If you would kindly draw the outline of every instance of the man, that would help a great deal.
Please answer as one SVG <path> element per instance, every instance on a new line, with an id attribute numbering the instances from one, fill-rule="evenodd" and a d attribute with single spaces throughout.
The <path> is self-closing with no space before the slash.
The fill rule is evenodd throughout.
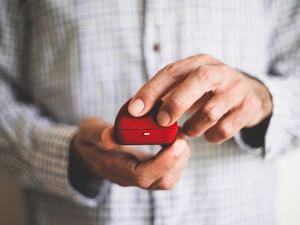
<path id="1" fill-rule="evenodd" d="M 0 117 L 0 168 L 11 173 L 23 184 L 30 224 L 192 224 L 275 224 L 274 202 L 275 180 L 274 158 L 279 154 L 296 148 L 299 143 L 300 111 L 299 105 L 300 41 L 300 4 L 297 0 L 275 1 L 132 1 L 10 0 L 1 0 L 0 93 L 1 112 Z M 146 114 L 161 97 L 165 101 L 156 117 L 160 126 L 167 126 L 180 119 L 182 128 L 175 143 L 162 149 L 158 146 L 120 146 L 116 144 L 111 133 L 113 123 L 118 110 L 129 97 L 133 97 L 128 108 L 130 114 L 137 117 Z"/>

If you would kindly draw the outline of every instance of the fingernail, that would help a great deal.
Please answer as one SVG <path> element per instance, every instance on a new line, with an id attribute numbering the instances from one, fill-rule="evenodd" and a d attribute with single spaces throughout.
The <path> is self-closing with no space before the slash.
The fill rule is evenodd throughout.
<path id="1" fill-rule="evenodd" d="M 135 100 L 131 103 L 129 105 L 128 111 L 133 115 L 138 115 L 144 108 L 144 103 L 142 99 L 139 98 Z"/>
<path id="2" fill-rule="evenodd" d="M 182 154 L 185 149 L 186 145 L 186 142 L 183 140 L 177 140 L 174 146 L 174 155 L 178 157 Z"/>
<path id="3" fill-rule="evenodd" d="M 162 126 L 166 126 L 170 123 L 171 119 L 171 118 L 168 112 L 164 110 L 160 111 L 157 117 L 157 119 L 160 125 Z"/>

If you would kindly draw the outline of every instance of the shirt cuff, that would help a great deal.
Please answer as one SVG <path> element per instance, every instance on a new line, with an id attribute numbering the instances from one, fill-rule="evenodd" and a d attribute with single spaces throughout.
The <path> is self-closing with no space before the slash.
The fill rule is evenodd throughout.
<path id="1" fill-rule="evenodd" d="M 34 148 L 38 150 L 34 156 L 33 163 L 33 172 L 43 189 L 53 192 L 62 196 L 68 198 L 81 205 L 85 205 L 91 207 L 96 207 L 100 201 L 104 199 L 110 187 L 110 183 L 106 180 L 103 181 L 99 189 L 99 194 L 94 198 L 89 198 L 83 195 L 79 192 L 70 184 L 68 175 L 70 142 L 76 131 L 76 127 L 64 125 L 52 125 L 39 128 L 33 131 L 34 143 Z"/>
<path id="2" fill-rule="evenodd" d="M 268 129 L 265 138 L 264 151 L 265 159 L 270 160 L 274 159 L 278 154 L 289 150 L 291 147 L 293 135 L 292 135 L 295 124 L 299 123 L 299 121 L 293 121 L 294 116 L 298 114 L 292 109 L 296 106 L 294 103 L 299 104 L 294 101 L 297 96 L 293 96 L 294 85 L 298 84 L 300 82 L 295 80 L 295 84 L 293 81 L 286 82 L 288 81 L 284 78 L 276 78 L 266 77 L 261 80 L 265 84 L 272 96 L 273 106 L 273 110 L 272 115 Z M 292 90 L 286 90 L 290 88 Z"/>
<path id="3" fill-rule="evenodd" d="M 236 142 L 242 149 L 255 155 L 259 155 L 263 157 L 265 153 L 264 150 L 266 133 L 270 122 L 271 116 L 265 119 L 257 125 L 253 127 L 249 128 L 243 128 L 239 133 L 234 136 L 234 138 Z"/>
<path id="4" fill-rule="evenodd" d="M 245 141 L 242 137 L 241 132 L 240 132 L 235 135 L 234 134 L 234 139 L 237 144 L 238 144 L 241 149 L 247 151 L 247 152 L 256 156 L 262 156 L 263 154 L 263 146 L 258 147 L 254 147 L 248 144 L 247 141 Z"/>

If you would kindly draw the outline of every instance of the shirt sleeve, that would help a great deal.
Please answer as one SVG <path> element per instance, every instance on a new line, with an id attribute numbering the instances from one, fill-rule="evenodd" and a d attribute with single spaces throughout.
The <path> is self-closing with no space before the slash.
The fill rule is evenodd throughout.
<path id="1" fill-rule="evenodd" d="M 264 83 L 271 93 L 273 102 L 273 112 L 266 130 L 259 138 L 264 140 L 261 147 L 251 147 L 249 138 L 243 138 L 243 130 L 235 136 L 235 140 L 243 149 L 257 153 L 261 153 L 266 160 L 270 160 L 274 158 L 278 155 L 296 149 L 300 144 L 300 90 L 299 92 L 300 84 L 300 2 L 296 0 L 289 0 L 287 1 L 280 0 L 271 2 L 270 11 L 270 28 L 271 32 L 269 49 L 270 61 L 268 73 L 259 78 Z"/>
<path id="2" fill-rule="evenodd" d="M 21 183 L 27 187 L 46 192 L 50 192 L 62 196 L 82 205 L 94 207 L 104 198 L 109 187 L 109 182 L 104 180 L 99 190 L 99 194 L 94 198 L 88 198 L 77 191 L 70 185 L 68 173 L 70 142 L 77 128 L 73 126 L 52 121 L 50 117 L 43 115 L 39 107 L 24 101 L 26 98 L 25 94 L 22 90 L 24 86 L 22 82 L 22 76 L 26 75 L 23 67 L 27 52 L 24 44 L 27 37 L 28 24 L 26 18 L 25 7 L 21 1 L 9 0 L 0 2 L 0 28 L 1 32 L 0 45 L 0 169 L 7 172 L 18 179 Z"/>

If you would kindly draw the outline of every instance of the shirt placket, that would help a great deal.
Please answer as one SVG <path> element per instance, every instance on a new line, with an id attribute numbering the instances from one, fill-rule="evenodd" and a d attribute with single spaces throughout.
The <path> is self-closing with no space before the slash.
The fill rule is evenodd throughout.
<path id="1" fill-rule="evenodd" d="M 145 63 L 145 68 L 148 79 L 152 78 L 155 74 L 159 68 L 159 63 L 161 59 L 161 40 L 160 36 L 161 34 L 160 29 L 161 29 L 159 21 L 161 21 L 161 2 L 157 0 L 153 0 L 151 1 L 145 1 L 144 10 L 144 23 L 143 46 L 143 52 Z"/>
<path id="2" fill-rule="evenodd" d="M 144 10 L 144 23 L 143 46 L 143 50 L 145 63 L 145 67 L 147 79 L 151 79 L 160 68 L 163 57 L 162 53 L 162 31 L 163 27 L 161 22 L 163 18 L 163 1 L 155 0 L 150 1 L 145 1 Z M 168 193 L 163 191 L 150 191 L 150 202 L 152 210 L 152 224 L 157 225 L 168 224 L 166 219 L 168 215 L 167 209 L 168 203 Z M 155 153 L 158 149 L 158 146 L 150 146 Z"/>

